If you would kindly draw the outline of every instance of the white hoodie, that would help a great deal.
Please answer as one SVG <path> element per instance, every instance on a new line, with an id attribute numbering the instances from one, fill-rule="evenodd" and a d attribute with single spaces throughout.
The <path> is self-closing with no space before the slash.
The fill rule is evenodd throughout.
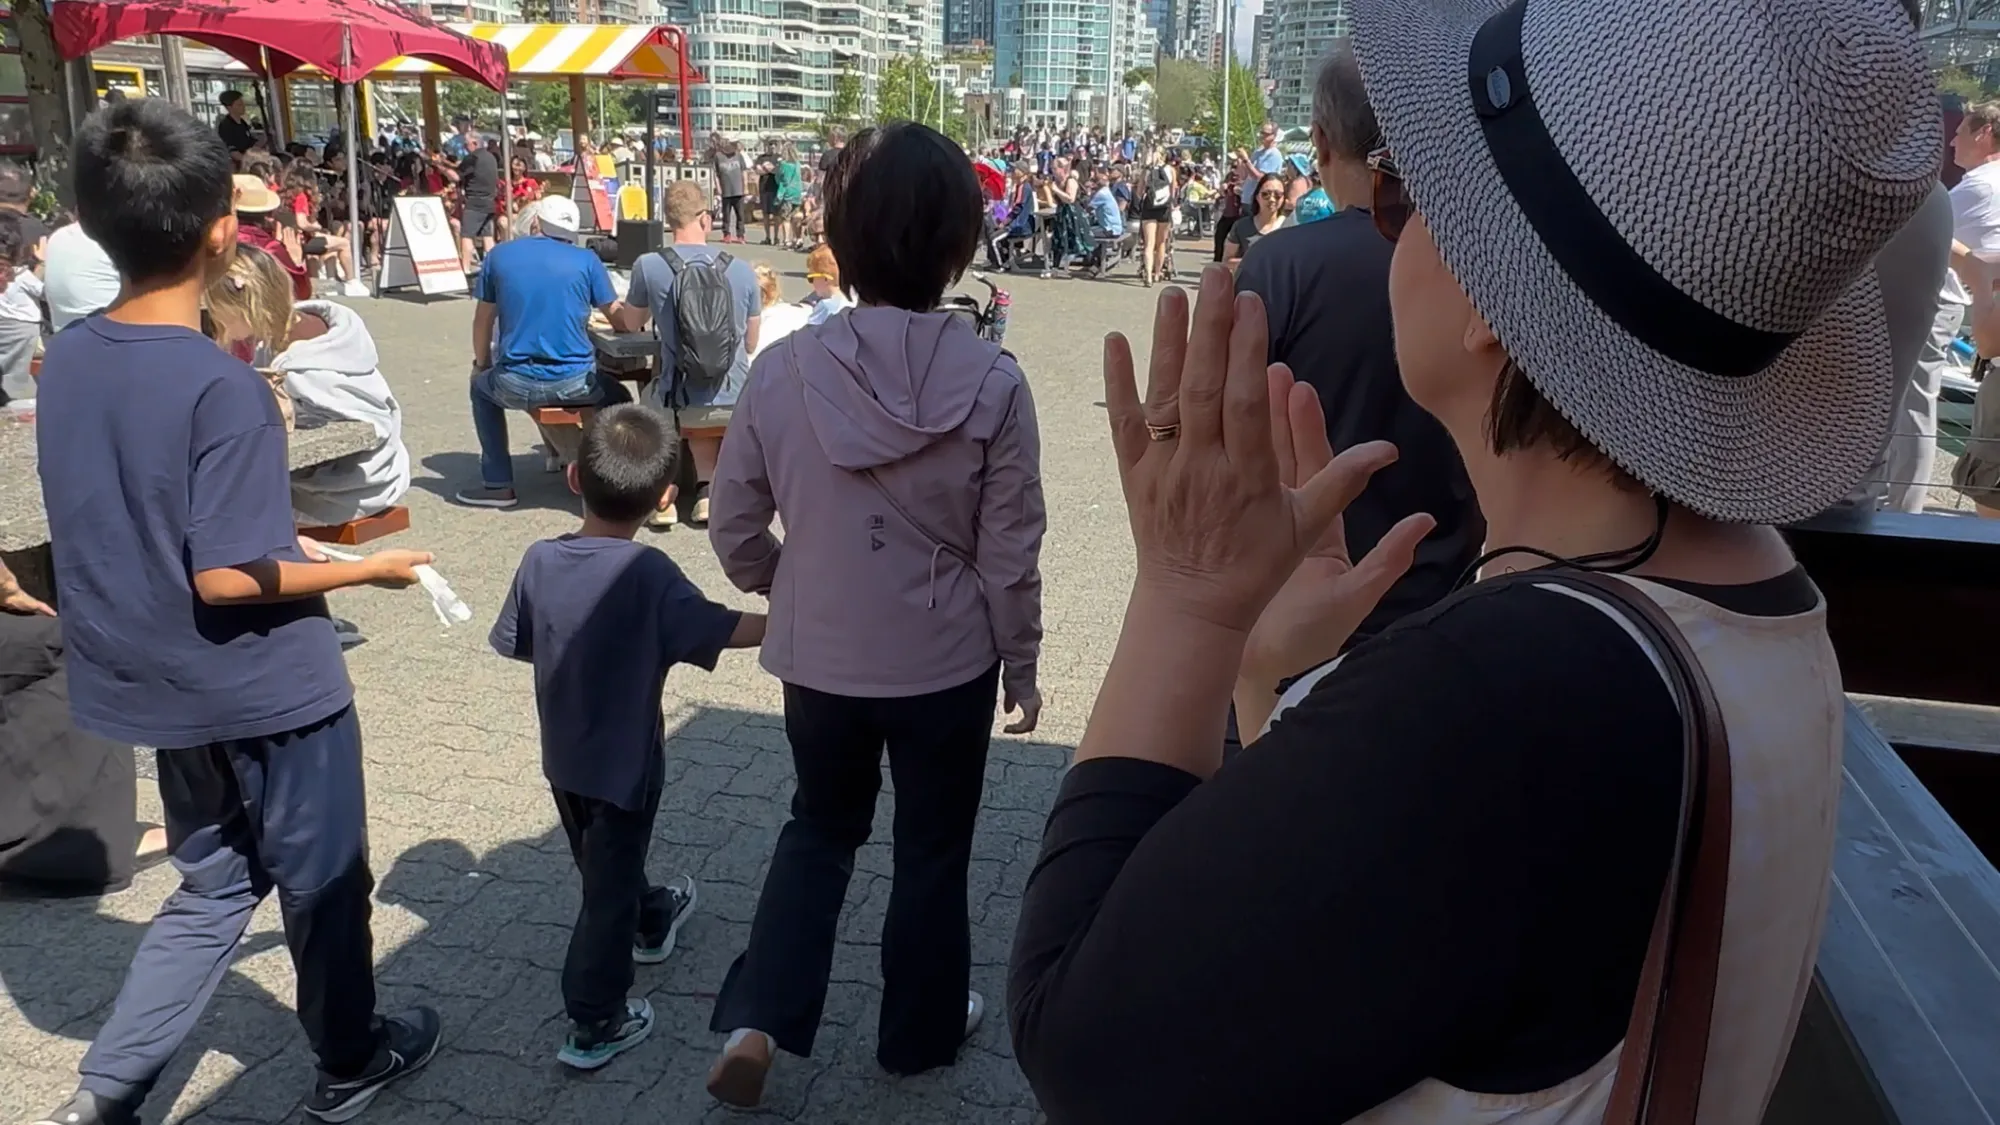
<path id="1" fill-rule="evenodd" d="M 324 335 L 293 343 L 269 365 L 285 375 L 285 389 L 295 400 L 342 419 L 366 422 L 374 428 L 379 442 L 373 449 L 334 461 L 292 478 L 292 500 L 298 522 L 306 526 L 332 525 L 380 512 L 399 501 L 409 489 L 411 474 L 408 454 L 401 439 L 401 409 L 379 369 L 377 348 L 360 315 L 347 307 L 323 301 L 303 301 L 297 311 L 317 316 L 329 325 Z"/>

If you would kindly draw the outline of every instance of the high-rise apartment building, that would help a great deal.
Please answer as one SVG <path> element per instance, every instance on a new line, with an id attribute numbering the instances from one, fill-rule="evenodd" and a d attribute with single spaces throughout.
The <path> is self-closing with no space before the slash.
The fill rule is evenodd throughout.
<path id="1" fill-rule="evenodd" d="M 781 134 L 804 136 L 814 131 L 831 110 L 836 80 L 846 73 L 860 82 L 863 114 L 873 112 L 878 78 L 887 59 L 899 53 L 937 58 L 943 50 L 945 0 L 657 0 L 659 19 L 687 30 L 692 61 L 707 80 L 691 90 L 691 126 L 700 137 L 717 130 L 746 141 Z"/>
<path id="2" fill-rule="evenodd" d="M 1175 32 L 1170 46 L 1168 39 L 1162 38 L 1162 51 L 1176 58 L 1198 61 L 1213 66 L 1218 57 L 1219 5 L 1230 0 L 1175 0 L 1176 9 Z"/>
<path id="3" fill-rule="evenodd" d="M 944 0 L 943 39 L 947 45 L 991 44 L 995 37 L 995 22 L 996 0 Z"/>
<path id="4" fill-rule="evenodd" d="M 520 0 L 404 0 L 405 5 L 438 22 L 455 23 L 513 23 L 524 22 Z"/>
<path id="5" fill-rule="evenodd" d="M 1269 53 L 1269 78 L 1273 82 L 1272 119 L 1284 128 L 1310 123 L 1314 88 L 1319 63 L 1336 39 L 1350 33 L 1348 0 L 1265 0 L 1275 18 Z"/>
<path id="6" fill-rule="evenodd" d="M 1273 30 L 1272 14 L 1268 13 L 1260 13 L 1254 17 L 1251 43 L 1252 47 L 1250 65 L 1252 72 L 1260 83 L 1270 78 L 1270 52 Z"/>
<path id="7" fill-rule="evenodd" d="M 998 0 L 995 21 L 995 83 L 1022 90 L 1020 123 L 1051 126 L 1094 125 L 1115 131 L 1124 127 L 1127 119 L 1127 92 L 1122 78 L 1132 68 L 1151 65 L 1157 49 L 1147 14 L 1147 0 Z"/>

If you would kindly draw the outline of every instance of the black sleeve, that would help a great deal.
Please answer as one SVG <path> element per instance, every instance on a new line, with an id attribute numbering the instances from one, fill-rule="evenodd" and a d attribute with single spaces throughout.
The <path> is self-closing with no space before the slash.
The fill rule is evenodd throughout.
<path id="1" fill-rule="evenodd" d="M 1491 597 L 1471 592 L 1362 646 L 1269 733 L 1204 784 L 1173 768 L 1125 758 L 1083 762 L 1065 779 L 1025 895 L 1010 971 L 1009 1007 L 1018 1062 L 1056 1125 L 1204 1125 L 1224 1121 L 1346 1121 L 1430 1076 L 1477 1089 L 1540 1089 L 1587 1069 L 1620 1038 L 1673 836 L 1680 758 L 1678 726 L 1664 682 L 1620 625 L 1567 596 L 1522 588 Z"/>

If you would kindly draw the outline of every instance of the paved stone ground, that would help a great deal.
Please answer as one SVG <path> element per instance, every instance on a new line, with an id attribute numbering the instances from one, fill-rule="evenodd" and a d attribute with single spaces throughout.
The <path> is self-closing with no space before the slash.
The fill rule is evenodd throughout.
<path id="1" fill-rule="evenodd" d="M 426 1072 L 381 1097 L 364 1119 L 382 1125 L 473 1125 L 486 1122 L 692 1123 L 727 1120 L 700 1085 L 718 1038 L 706 1030 L 714 991 L 743 942 L 792 783 L 778 687 L 749 654 L 728 654 L 715 674 L 677 671 L 668 684 L 669 772 L 651 861 L 657 876 L 687 870 L 700 881 L 700 907 L 670 962 L 638 972 L 660 1018 L 653 1039 L 594 1076 L 574 1077 L 553 1061 L 563 1028 L 558 973 L 577 896 L 576 882 L 539 769 L 529 670 L 492 655 L 484 634 L 526 543 L 573 528 L 577 509 L 561 482 L 527 455 L 533 428 L 514 424 L 524 505 L 507 513 L 451 506 L 449 491 L 476 476 L 476 450 L 465 398 L 471 304 L 462 299 L 360 301 L 403 406 L 416 480 L 409 499 L 415 527 L 391 542 L 437 551 L 439 567 L 476 611 L 473 625 L 441 630 L 419 592 L 342 592 L 334 605 L 370 637 L 348 656 L 366 732 L 372 859 L 379 882 L 374 930 L 383 1005 L 433 1004 L 444 1014 L 447 1043 Z M 1050 527 L 1043 557 L 1046 593 L 1042 729 L 1031 740 L 995 735 L 971 878 L 975 985 L 996 1004 L 956 1068 L 911 1079 L 891 1080 L 873 1064 L 879 930 L 890 885 L 887 798 L 852 882 L 826 1017 L 814 1059 L 782 1061 L 764 1116 L 819 1125 L 914 1122 L 1028 1125 L 1033 1099 L 1013 1063 L 1000 1002 L 1018 899 L 1036 851 L 1042 820 L 1113 644 L 1131 571 L 1130 547 L 1100 404 L 1099 337 L 1119 327 L 1146 343 L 1151 297 L 1129 272 L 1111 282 L 1017 279 L 1009 343 L 1032 379 L 1042 424 Z M 175 881 L 165 868 L 102 901 L 0 902 L 0 1123 L 24 1119 L 59 1103 L 73 1087 L 75 1064 L 107 1012 L 144 926 Z M 298 1119 L 311 1059 L 291 1011 L 294 982 L 273 903 L 265 903 L 189 1046 L 149 1102 L 147 1120 L 212 1124 Z M 713 595 L 750 608 L 722 578 L 703 535 L 684 528 L 655 540 Z M 794 297 L 804 291 L 801 256 L 746 253 L 779 266 Z M 158 819 L 157 794 L 142 780 L 141 816 Z"/>

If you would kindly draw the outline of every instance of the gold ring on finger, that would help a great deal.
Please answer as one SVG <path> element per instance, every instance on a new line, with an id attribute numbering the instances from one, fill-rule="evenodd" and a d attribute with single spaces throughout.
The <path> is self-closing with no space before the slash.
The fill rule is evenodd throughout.
<path id="1" fill-rule="evenodd" d="M 1176 439 L 1181 428 L 1178 422 L 1161 425 L 1149 423 L 1146 424 L 1146 429 L 1149 440 L 1153 442 L 1164 442 Z"/>

